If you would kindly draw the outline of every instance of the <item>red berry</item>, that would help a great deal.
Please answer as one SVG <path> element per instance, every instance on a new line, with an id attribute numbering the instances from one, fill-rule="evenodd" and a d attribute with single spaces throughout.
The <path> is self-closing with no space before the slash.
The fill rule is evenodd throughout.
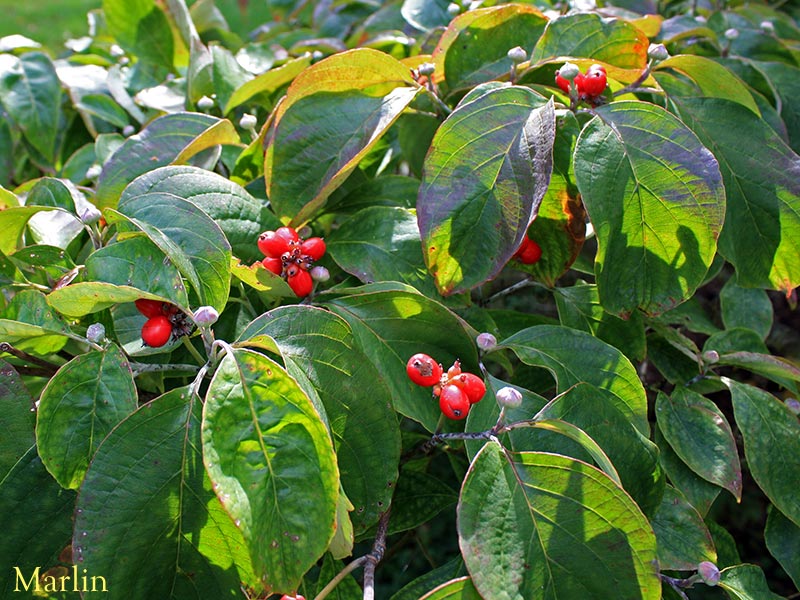
<path id="1" fill-rule="evenodd" d="M 275 232 L 276 235 L 286 240 L 287 244 L 291 242 L 299 242 L 299 236 L 297 232 L 294 228 L 284 226 L 277 229 Z"/>
<path id="2" fill-rule="evenodd" d="M 542 254 L 542 249 L 538 243 L 525 236 L 521 245 L 514 256 L 524 264 L 529 264 L 529 265 L 537 263 L 540 259 Z"/>
<path id="3" fill-rule="evenodd" d="M 422 353 L 418 353 L 409 358 L 406 367 L 407 373 L 412 382 L 421 386 L 432 386 L 439 383 L 442 375 L 442 368 L 433 358 L 426 354 Z"/>
<path id="4" fill-rule="evenodd" d="M 299 594 L 295 596 L 283 595 L 280 600 L 306 600 L 303 596 Z"/>
<path id="5" fill-rule="evenodd" d="M 447 379 L 449 380 L 461 374 L 462 370 L 461 369 L 461 365 L 460 360 L 457 359 L 453 364 L 447 371 Z"/>
<path id="6" fill-rule="evenodd" d="M 326 253 L 326 245 L 323 239 L 319 237 L 311 237 L 302 242 L 301 247 L 300 245 L 301 254 L 309 257 L 313 260 L 318 260 Z"/>
<path id="7" fill-rule="evenodd" d="M 579 97 L 583 92 L 582 93 L 583 88 L 583 84 L 585 77 L 586 76 L 582 73 L 578 73 L 575 78 L 574 80 Z"/>
<path id="8" fill-rule="evenodd" d="M 166 344 L 169 340 L 172 334 L 172 324 L 166 315 L 158 315 L 148 319 L 143 326 L 141 331 L 141 335 L 144 345 L 152 347 L 160 347 Z"/>
<path id="9" fill-rule="evenodd" d="M 139 299 L 135 301 L 135 306 L 140 313 L 146 317 L 150 318 L 164 314 L 163 302 L 161 301 L 146 299 Z"/>
<path id="10" fill-rule="evenodd" d="M 555 81 L 558 87 L 565 93 L 569 93 L 570 84 L 569 80 L 568 80 L 560 75 L 560 71 L 556 71 L 556 76 Z"/>
<path id="11" fill-rule="evenodd" d="M 313 280 L 310 274 L 305 270 L 300 268 L 292 269 L 297 266 L 293 265 L 287 271 L 287 282 L 291 288 L 298 297 L 305 297 L 309 295 L 313 288 Z M 288 273 L 292 270 L 292 274 Z"/>
<path id="12" fill-rule="evenodd" d="M 470 404 L 478 403 L 486 393 L 486 387 L 483 379 L 472 373 L 462 373 L 448 382 L 459 387 L 466 395 Z"/>
<path id="13" fill-rule="evenodd" d="M 440 409 L 445 416 L 451 419 L 458 420 L 466 418 L 470 408 L 470 403 L 467 397 L 458 386 L 451 384 L 447 384 L 442 390 L 439 396 L 439 403 Z"/>
<path id="14" fill-rule="evenodd" d="M 290 249 L 287 240 L 280 236 L 274 231 L 265 231 L 258 237 L 258 249 L 267 257 L 279 257 Z"/>
<path id="15" fill-rule="evenodd" d="M 594 64 L 589 67 L 586 75 L 582 76 L 580 83 L 576 82 L 580 95 L 593 98 L 603 93 L 607 84 L 606 70 L 601 64 Z"/>
<path id="16" fill-rule="evenodd" d="M 263 266 L 268 270 L 277 275 L 281 275 L 283 268 L 283 263 L 281 258 L 277 258 L 268 256 L 261 261 Z"/>

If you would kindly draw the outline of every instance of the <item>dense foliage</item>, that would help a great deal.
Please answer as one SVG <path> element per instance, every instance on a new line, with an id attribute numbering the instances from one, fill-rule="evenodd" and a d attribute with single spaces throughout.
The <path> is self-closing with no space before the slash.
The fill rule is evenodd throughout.
<path id="1" fill-rule="evenodd" d="M 0 597 L 107 598 L 259 598 L 534 599 L 778 598 L 800 586 L 800 413 L 796 291 L 800 277 L 800 30 L 792 14 L 762 5 L 707 6 L 702 2 L 628 2 L 580 12 L 547 3 L 341 0 L 277 0 L 268 5 L 271 20 L 235 32 L 211 0 L 106 0 L 90 17 L 91 31 L 56 58 L 21 35 L 0 39 L 0 522 Z"/>

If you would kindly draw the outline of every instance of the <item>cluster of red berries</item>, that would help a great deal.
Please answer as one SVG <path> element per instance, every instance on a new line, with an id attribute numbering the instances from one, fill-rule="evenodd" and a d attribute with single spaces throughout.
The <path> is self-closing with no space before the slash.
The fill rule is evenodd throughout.
<path id="1" fill-rule="evenodd" d="M 579 72 L 574 78 L 579 100 L 585 100 L 593 104 L 597 99 L 605 90 L 607 86 L 607 76 L 605 68 L 600 64 L 595 63 L 590 66 L 585 74 Z M 555 82 L 561 90 L 568 94 L 570 93 L 570 81 L 560 75 L 560 70 L 556 72 Z"/>
<path id="2" fill-rule="evenodd" d="M 486 393 L 486 387 L 483 379 L 472 373 L 462 372 L 460 361 L 456 360 L 450 368 L 445 373 L 441 364 L 435 362 L 433 358 L 423 353 L 417 353 L 408 360 L 406 367 L 407 373 L 412 382 L 421 386 L 433 386 L 433 395 L 439 398 L 439 407 L 443 414 L 450 419 L 459 420 L 466 418 L 472 404 L 479 402 Z"/>
<path id="3" fill-rule="evenodd" d="M 542 250 L 539 244 L 535 241 L 531 239 L 526 235 L 523 239 L 522 243 L 514 255 L 514 257 L 524 264 L 531 265 L 537 263 L 540 259 L 542 255 Z"/>
<path id="4" fill-rule="evenodd" d="M 313 288 L 313 280 L 309 271 L 314 262 L 322 258 L 326 251 L 326 245 L 323 239 L 319 237 L 311 237 L 303 240 L 293 227 L 281 227 L 274 231 L 265 231 L 258 237 L 258 248 L 266 256 L 262 261 L 262 265 L 274 274 L 282 276 L 298 297 L 304 297 L 309 295 Z"/>
<path id="5" fill-rule="evenodd" d="M 191 332 L 192 324 L 187 315 L 171 304 L 161 301 L 146 299 L 139 299 L 134 302 L 137 310 L 148 319 L 141 329 L 141 336 L 145 346 L 156 347 L 164 346 L 172 338 L 176 339 Z"/>

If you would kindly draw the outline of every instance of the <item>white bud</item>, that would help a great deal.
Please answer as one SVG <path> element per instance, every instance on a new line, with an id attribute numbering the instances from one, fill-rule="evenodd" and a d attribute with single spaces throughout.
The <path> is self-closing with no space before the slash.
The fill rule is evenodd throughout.
<path id="1" fill-rule="evenodd" d="M 479 349 L 483 351 L 490 351 L 497 347 L 497 340 L 495 336 L 487 332 L 479 334 L 476 338 L 476 342 Z"/>
<path id="2" fill-rule="evenodd" d="M 710 350 L 702 353 L 702 358 L 703 362 L 709 365 L 715 364 L 719 361 L 720 357 L 718 352 L 714 350 Z"/>
<path id="3" fill-rule="evenodd" d="M 96 344 L 101 343 L 105 338 L 106 333 L 104 326 L 100 323 L 92 323 L 87 329 L 86 336 L 89 341 Z"/>
<path id="4" fill-rule="evenodd" d="M 447 11 L 449 15 L 453 17 L 458 15 L 461 11 L 461 7 L 458 4 L 454 3 L 450 3 L 447 7 Z"/>
<path id="5" fill-rule="evenodd" d="M 764 32 L 769 33 L 773 33 L 774 35 L 775 29 L 774 24 L 770 21 L 765 20 L 760 23 L 760 27 Z"/>
<path id="6" fill-rule="evenodd" d="M 90 166 L 86 173 L 86 179 L 94 179 L 100 176 L 103 168 L 99 165 L 95 164 Z"/>
<path id="7" fill-rule="evenodd" d="M 789 398 L 785 399 L 785 404 L 793 414 L 800 415 L 800 402 L 795 398 Z"/>
<path id="8" fill-rule="evenodd" d="M 733 40 L 739 37 L 739 32 L 737 29 L 733 28 L 728 28 L 724 33 L 725 38 L 729 40 Z"/>
<path id="9" fill-rule="evenodd" d="M 239 121 L 239 126 L 244 129 L 251 130 L 249 129 L 254 129 L 257 123 L 257 119 L 254 115 L 250 114 L 244 114 Z"/>
<path id="10" fill-rule="evenodd" d="M 118 58 L 124 55 L 124 51 L 119 45 L 115 44 L 114 44 L 109 49 L 111 56 Z"/>
<path id="11" fill-rule="evenodd" d="M 88 204 L 83 211 L 80 216 L 80 220 L 86 224 L 93 224 L 98 222 L 102 216 L 102 213 L 93 204 Z"/>
<path id="12" fill-rule="evenodd" d="M 122 135 L 126 137 L 128 137 L 134 134 L 135 133 L 135 129 L 132 125 L 128 124 L 129 125 L 125 125 L 122 131 Z"/>
<path id="13" fill-rule="evenodd" d="M 194 312 L 194 322 L 200 327 L 206 327 L 214 324 L 218 319 L 219 315 L 216 309 L 210 306 L 201 306 Z"/>
<path id="14" fill-rule="evenodd" d="M 327 268 L 320 266 L 314 266 L 309 272 L 313 280 L 319 282 L 324 282 L 330 280 L 330 274 Z"/>
<path id="15" fill-rule="evenodd" d="M 523 396 L 517 389 L 510 387 L 504 387 L 496 392 L 496 398 L 499 405 L 503 407 L 514 408 L 520 406 L 522 401 Z"/>
<path id="16" fill-rule="evenodd" d="M 709 586 L 717 586 L 720 580 L 720 572 L 718 568 L 714 563 L 708 561 L 704 561 L 698 564 L 698 573 L 705 584 Z"/>
<path id="17" fill-rule="evenodd" d="M 652 59 L 656 61 L 661 61 L 665 60 L 669 57 L 669 53 L 664 45 L 665 44 L 650 44 L 648 50 L 648 56 Z"/>
<path id="18" fill-rule="evenodd" d="M 703 24 L 707 23 L 707 19 L 705 16 L 701 15 L 696 15 L 695 17 L 695 21 L 699 23 Z"/>
<path id="19" fill-rule="evenodd" d="M 558 74 L 565 79 L 569 81 L 574 80 L 576 76 L 580 74 L 580 70 L 578 66 L 573 63 L 566 62 L 559 70 Z"/>
<path id="20" fill-rule="evenodd" d="M 421 64 L 418 69 L 419 74 L 425 76 L 429 76 L 433 74 L 435 70 L 435 63 L 426 62 Z"/>
<path id="21" fill-rule="evenodd" d="M 207 96 L 203 96 L 198 100 L 196 104 L 198 109 L 204 110 L 208 110 L 214 107 L 214 100 Z"/>
<path id="22" fill-rule="evenodd" d="M 521 63 L 528 59 L 527 53 L 522 47 L 518 46 L 513 48 L 508 51 L 507 56 L 516 64 Z"/>

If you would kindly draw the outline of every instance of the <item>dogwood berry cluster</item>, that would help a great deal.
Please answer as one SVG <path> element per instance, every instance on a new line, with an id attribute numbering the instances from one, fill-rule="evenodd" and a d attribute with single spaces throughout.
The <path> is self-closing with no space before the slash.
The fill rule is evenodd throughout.
<path id="1" fill-rule="evenodd" d="M 140 299 L 135 301 L 135 305 L 138 311 L 148 319 L 140 330 L 144 346 L 157 347 L 164 346 L 171 338 L 176 339 L 191 332 L 193 326 L 188 316 L 173 305 L 165 302 L 147 299 Z"/>
<path id="2" fill-rule="evenodd" d="M 262 261 L 262 265 L 274 274 L 282 276 L 298 297 L 304 297 L 309 295 L 313 288 L 312 265 L 326 253 L 326 245 L 323 239 L 319 237 L 312 237 L 302 240 L 293 227 L 281 227 L 274 231 L 265 231 L 258 237 L 258 248 L 266 256 Z"/>
<path id="3" fill-rule="evenodd" d="M 568 63 L 557 71 L 555 81 L 559 88 L 566 93 L 572 96 L 570 81 L 574 81 L 575 87 L 577 94 L 577 99 L 586 101 L 592 105 L 597 105 L 599 97 L 603 94 L 607 85 L 607 78 L 606 69 L 600 64 L 592 64 L 585 74 L 581 73 L 574 64 Z"/>
<path id="4" fill-rule="evenodd" d="M 473 373 L 462 372 L 460 361 L 456 360 L 445 373 L 443 367 L 427 354 L 417 353 L 408 360 L 406 367 L 407 374 L 413 383 L 423 386 L 432 386 L 434 396 L 439 398 L 439 407 L 443 414 L 450 419 L 459 420 L 465 419 L 472 404 L 479 402 L 485 394 L 486 388 L 483 379 Z"/>
<path id="5" fill-rule="evenodd" d="M 524 264 L 532 265 L 538 262 L 542 255 L 542 250 L 539 244 L 535 241 L 531 239 L 526 235 L 523 239 L 522 243 L 514 255 L 514 257 Z"/>

